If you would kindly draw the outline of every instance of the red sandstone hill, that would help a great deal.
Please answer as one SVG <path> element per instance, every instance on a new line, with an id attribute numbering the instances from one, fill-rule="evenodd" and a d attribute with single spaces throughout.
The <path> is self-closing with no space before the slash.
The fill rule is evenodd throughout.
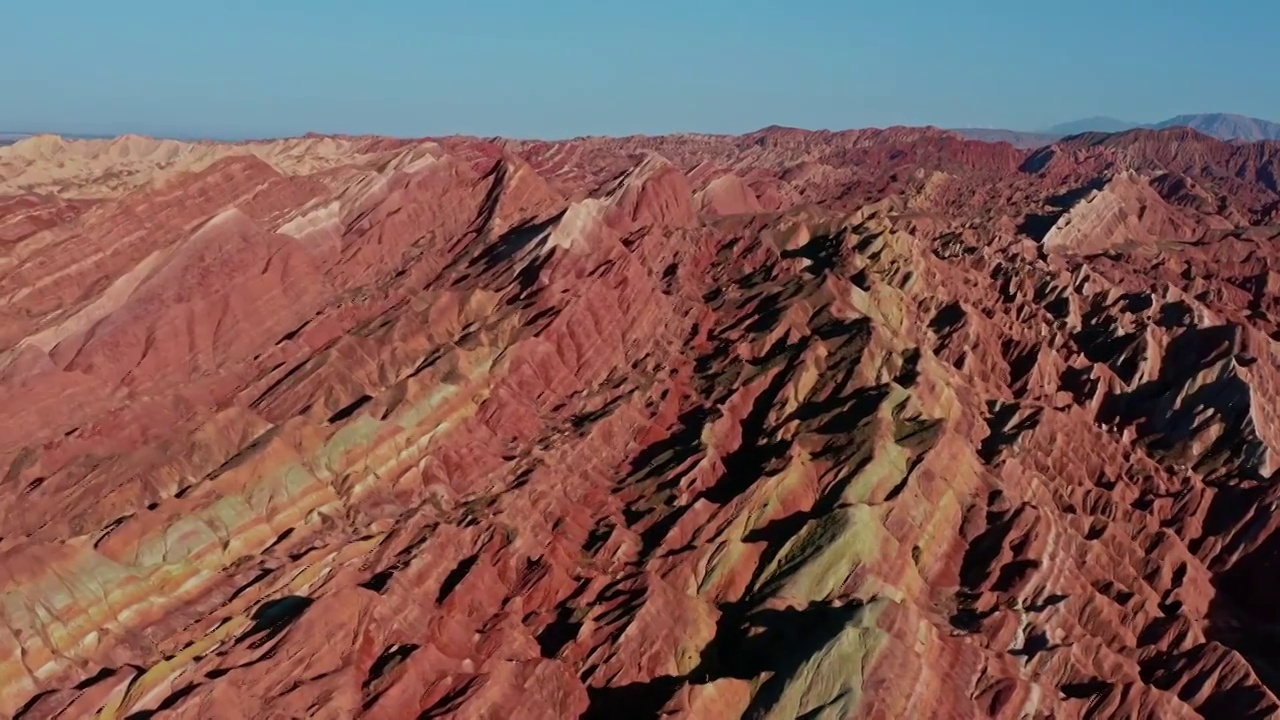
<path id="1" fill-rule="evenodd" d="M 1277 605 L 1280 289 L 1277 144 L 1228 145 L 1184 129 L 1077 137 L 1035 152 L 928 128 L 819 133 L 772 127 L 750 135 L 586 138 L 562 142 L 324 137 L 232 144 L 30 137 L 0 152 L 0 534 L 0 715 L 24 718 L 975 718 L 1278 718 L 1273 623 Z"/>

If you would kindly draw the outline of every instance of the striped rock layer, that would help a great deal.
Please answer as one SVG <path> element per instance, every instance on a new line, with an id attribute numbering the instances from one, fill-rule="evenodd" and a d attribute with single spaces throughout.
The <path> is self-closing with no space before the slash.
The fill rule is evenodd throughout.
<path id="1" fill-rule="evenodd" d="M 1276 614 L 1280 380 L 1276 367 L 1280 151 L 1265 143 L 1229 146 L 1181 131 L 1075 138 L 1033 153 L 922 128 L 816 134 L 775 127 L 749 136 L 588 139 L 558 143 L 317 137 L 246 145 L 33 137 L 0 150 L 0 679 L 0 716 L 27 718 L 1113 718 L 1280 717 L 1271 628 Z"/>

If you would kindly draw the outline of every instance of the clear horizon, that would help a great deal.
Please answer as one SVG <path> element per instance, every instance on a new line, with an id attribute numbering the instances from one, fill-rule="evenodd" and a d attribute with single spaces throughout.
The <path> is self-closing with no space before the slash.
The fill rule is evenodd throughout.
<path id="1" fill-rule="evenodd" d="M 158 134 L 129 130 L 113 133 L 85 133 L 52 129 L 18 130 L 0 127 L 0 141 L 6 136 L 18 136 L 57 135 L 66 138 L 104 139 L 132 135 L 184 141 L 200 141 L 233 142 L 280 139 L 303 136 L 309 133 L 324 135 L 378 136 L 410 139 L 420 137 L 442 137 L 450 135 L 478 137 L 496 137 L 492 135 L 481 135 L 473 133 L 451 133 L 414 135 L 378 133 L 305 131 L 278 135 L 266 135 L 226 136 L 182 134 Z M 731 133 L 712 133 L 696 130 L 675 130 L 663 133 L 634 133 L 641 135 L 698 134 L 742 135 L 774 126 L 789 127 L 807 131 L 840 131 L 894 127 L 890 126 L 853 126 L 845 128 L 807 128 L 795 126 L 782 126 L 773 124 Z M 899 127 L 937 127 L 942 130 L 961 131 L 1006 131 L 1031 135 L 1044 134 L 1053 135 L 1053 128 L 1039 128 L 1035 129 L 988 127 L 948 127 L 935 124 L 917 125 L 899 125 Z M 509 139 L 559 141 L 582 137 L 589 137 L 593 134 L 556 137 L 497 135 Z M 1127 119 L 1102 116 L 1092 116 L 1078 119 L 1079 123 L 1094 120 L 1108 120 L 1130 123 Z M 1231 113 L 1181 113 L 1178 115 L 1204 115 L 1211 114 L 1240 115 Z M 1132 124 L 1140 126 L 1171 119 L 1172 117 L 1154 121 L 1144 121 Z M 597 137 L 622 137 L 603 133 L 595 133 Z M 1256 120 L 1270 121 L 1265 118 L 1249 118 Z"/>
<path id="2" fill-rule="evenodd" d="M 1280 25 L 1280 5 L 1228 0 L 1213 7 L 1187 1 L 1120 3 L 1084 0 L 1069 7 L 1033 7 L 1007 0 L 992 0 L 976 11 L 935 0 L 858 6 L 819 0 L 796 12 L 780 2 L 710 0 L 694 5 L 660 0 L 640 8 L 570 0 L 539 6 L 494 0 L 484 6 L 422 4 L 385 0 L 358 8 L 328 0 L 280 0 L 268 6 L 230 1 L 215 10 L 140 0 L 105 5 L 81 0 L 24 5 L 5 12 L 9 32 L 0 60 L 23 71 L 0 75 L 0 132 L 238 138 L 296 136 L 307 132 L 407 136 L 464 135 L 555 138 L 680 132 L 741 133 L 772 125 L 827 129 L 905 125 L 1040 131 L 1057 124 L 1100 115 L 1145 124 L 1188 113 L 1221 112 L 1280 121 L 1280 93 L 1258 91 L 1274 54 L 1270 30 Z"/>

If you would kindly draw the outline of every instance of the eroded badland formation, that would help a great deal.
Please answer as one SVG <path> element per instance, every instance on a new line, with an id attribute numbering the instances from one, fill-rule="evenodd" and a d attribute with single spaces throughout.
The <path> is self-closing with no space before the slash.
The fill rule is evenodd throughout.
<path id="1" fill-rule="evenodd" d="M 823 134 L 773 128 L 742 137 L 685 136 L 538 142 L 313 137 L 244 145 L 35 137 L 0 150 L 0 692 L 0 715 L 27 718 L 1264 718 L 1280 716 L 1279 533 L 1280 143 L 1226 144 L 1184 129 L 1081 136 L 1032 152 L 925 128 Z"/>

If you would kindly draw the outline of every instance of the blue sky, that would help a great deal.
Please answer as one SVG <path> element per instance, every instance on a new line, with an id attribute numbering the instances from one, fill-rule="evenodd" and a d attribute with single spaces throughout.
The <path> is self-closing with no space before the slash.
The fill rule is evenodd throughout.
<path id="1" fill-rule="evenodd" d="M 407 135 L 465 134 L 552 137 L 681 131 L 742 132 L 773 124 L 832 129 L 900 124 L 1038 129 L 1063 121 L 1104 114 L 1145 123 L 1182 113 L 1224 111 L 1280 120 L 1280 81 L 1276 81 L 1280 4 L 1272 0 L 1077 0 L 1065 2 L 994 0 L 776 1 L 766 0 L 541 0 L 366 0 L 275 0 L 204 2 L 142 0 L 14 2 L 0 12 L 0 129 L 230 137 L 275 136 L 315 131 Z"/>

